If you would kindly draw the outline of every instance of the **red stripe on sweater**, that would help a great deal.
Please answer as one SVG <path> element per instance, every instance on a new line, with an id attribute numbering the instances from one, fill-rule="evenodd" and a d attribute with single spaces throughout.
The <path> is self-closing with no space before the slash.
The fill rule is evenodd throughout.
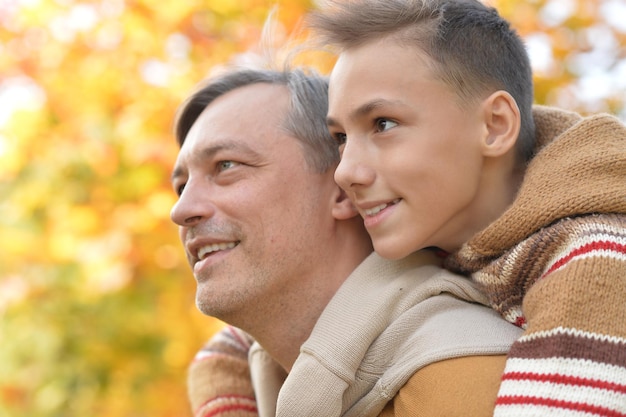
<path id="1" fill-rule="evenodd" d="M 232 394 L 233 395 L 223 395 L 211 398 L 203 403 L 194 413 L 194 415 L 200 415 L 203 417 L 208 417 L 217 415 L 217 413 L 239 409 L 241 410 L 254 412 L 258 411 L 256 407 L 256 401 L 254 397 L 249 396 Z M 205 414 L 199 414 L 203 408 L 206 408 L 209 404 L 220 400 L 233 402 L 239 400 L 244 400 L 248 402 L 248 404 L 232 403 L 210 410 Z"/>
<path id="2" fill-rule="evenodd" d="M 585 387 L 589 387 L 613 391 L 616 392 L 626 394 L 626 385 L 617 383 L 579 377 L 571 376 L 567 376 L 559 374 L 542 374 L 526 372 L 510 372 L 503 375 L 502 380 L 521 381 L 534 381 L 543 382 Z"/>
<path id="3" fill-rule="evenodd" d="M 513 324 L 521 328 L 523 328 L 526 323 L 527 322 L 525 317 L 524 316 L 520 316 L 516 318 Z"/>
<path id="4" fill-rule="evenodd" d="M 596 250 L 606 250 L 622 254 L 626 254 L 626 245 L 617 243 L 612 241 L 596 241 L 587 244 L 575 249 L 554 263 L 550 269 L 540 277 L 543 278 L 564 265 L 573 258 Z"/>
<path id="5" fill-rule="evenodd" d="M 204 417 L 213 417 L 217 416 L 222 413 L 225 413 L 235 411 L 246 411 L 252 413 L 258 413 L 257 407 L 253 406 L 241 404 L 235 404 L 223 406 L 219 408 L 211 410 L 201 416 Z"/>
<path id="6" fill-rule="evenodd" d="M 228 331 L 236 342 L 238 342 L 240 347 L 242 351 L 247 352 L 251 346 L 243 339 L 241 337 L 237 331 L 233 326 L 228 326 Z"/>
<path id="7" fill-rule="evenodd" d="M 575 402 L 527 396 L 505 396 L 497 398 L 496 406 L 517 405 L 524 405 L 545 406 L 553 408 L 559 408 L 567 410 L 590 413 L 597 416 L 612 417 L 626 417 L 626 414 L 619 411 L 580 402 Z"/>

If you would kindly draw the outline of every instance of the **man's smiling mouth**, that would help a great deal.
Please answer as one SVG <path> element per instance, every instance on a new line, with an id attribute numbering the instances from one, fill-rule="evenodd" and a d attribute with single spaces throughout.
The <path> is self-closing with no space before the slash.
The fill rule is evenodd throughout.
<path id="1" fill-rule="evenodd" d="M 233 248 L 237 246 L 238 242 L 227 242 L 223 243 L 216 243 L 204 246 L 199 249 L 196 257 L 200 260 L 204 259 L 212 253 L 219 251 Z"/>

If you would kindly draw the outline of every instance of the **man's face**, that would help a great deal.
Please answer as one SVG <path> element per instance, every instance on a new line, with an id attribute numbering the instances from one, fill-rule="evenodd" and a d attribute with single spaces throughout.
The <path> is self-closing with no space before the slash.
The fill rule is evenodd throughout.
<path id="1" fill-rule="evenodd" d="M 314 173 L 305 162 L 301 145 L 281 127 L 289 104 L 289 96 L 285 87 L 266 84 L 253 84 L 229 92 L 212 102 L 199 117 L 189 132 L 177 158 L 172 183 L 180 198 L 171 211 L 172 220 L 180 226 L 180 236 L 197 282 L 197 305 L 204 313 L 232 323 L 242 323 L 242 314 L 262 316 L 267 308 L 280 306 L 284 297 L 307 297 L 298 289 L 302 282 L 312 276 L 319 250 L 332 226 L 330 208 L 331 195 L 336 188 L 331 172 L 323 174 Z"/>
<path id="2" fill-rule="evenodd" d="M 336 181 L 348 194 L 359 210 L 378 253 L 387 258 L 399 258 L 424 247 L 437 246 L 447 250 L 455 249 L 463 240 L 463 232 L 471 219 L 472 205 L 477 193 L 482 164 L 480 140 L 486 133 L 478 106 L 462 108 L 459 100 L 447 85 L 435 78 L 427 65 L 429 61 L 419 50 L 399 44 L 388 38 L 342 52 L 331 76 L 328 119 L 330 132 L 339 140 L 346 139 L 340 164 L 335 174 Z"/>

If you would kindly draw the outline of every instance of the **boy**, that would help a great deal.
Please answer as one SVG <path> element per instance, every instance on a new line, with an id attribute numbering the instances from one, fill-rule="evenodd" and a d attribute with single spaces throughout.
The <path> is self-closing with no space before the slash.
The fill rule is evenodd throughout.
<path id="1" fill-rule="evenodd" d="M 626 415 L 626 127 L 612 116 L 600 115 L 584 119 L 575 114 L 541 107 L 532 108 L 532 77 L 529 60 L 521 40 L 495 10 L 473 0 L 358 0 L 349 2 L 331 1 L 310 17 L 310 23 L 326 43 L 339 48 L 339 57 L 330 80 L 328 124 L 331 133 L 342 146 L 342 160 L 334 176 L 361 214 L 378 254 L 396 260 L 425 247 L 437 247 L 449 253 L 445 264 L 451 270 L 468 274 L 485 288 L 492 305 L 503 317 L 527 330 L 510 351 L 496 405 L 495 416 L 578 415 Z"/>

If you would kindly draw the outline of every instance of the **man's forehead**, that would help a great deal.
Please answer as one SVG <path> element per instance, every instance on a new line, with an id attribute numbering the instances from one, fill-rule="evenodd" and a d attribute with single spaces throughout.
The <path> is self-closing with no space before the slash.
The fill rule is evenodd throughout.
<path id="1" fill-rule="evenodd" d="M 187 136 L 196 135 L 199 130 L 205 131 L 209 130 L 216 133 L 227 132 L 243 132 L 247 130 L 264 130 L 283 122 L 287 114 L 289 99 L 288 91 L 285 86 L 280 85 L 256 83 L 235 89 L 226 93 L 212 101 L 200 114 L 191 127 Z"/>
<path id="2" fill-rule="evenodd" d="M 261 112 L 268 107 L 259 107 L 259 103 L 268 104 L 270 108 L 277 109 L 287 103 L 289 98 L 289 91 L 286 86 L 279 84 L 265 83 L 259 82 L 235 88 L 221 95 L 213 100 L 203 111 L 201 115 L 208 112 L 224 111 L 244 108 Z"/>

